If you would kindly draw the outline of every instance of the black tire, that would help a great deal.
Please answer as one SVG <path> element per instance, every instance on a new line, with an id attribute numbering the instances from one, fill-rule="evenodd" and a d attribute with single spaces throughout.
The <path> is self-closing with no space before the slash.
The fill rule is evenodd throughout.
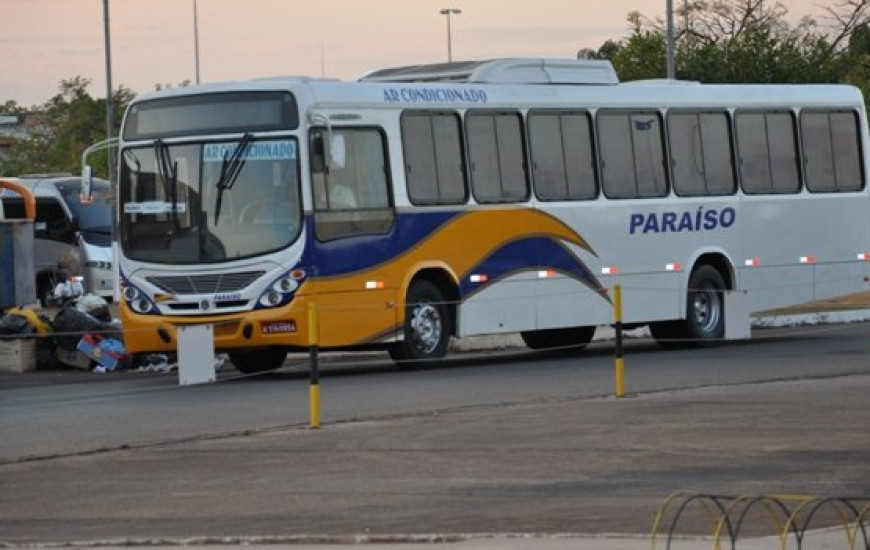
<path id="1" fill-rule="evenodd" d="M 695 270 L 690 278 L 687 299 L 687 316 L 686 320 L 688 337 L 698 346 L 710 346 L 720 344 L 725 335 L 725 310 L 724 293 L 726 289 L 725 281 L 718 270 L 708 265 L 702 265 Z"/>
<path id="2" fill-rule="evenodd" d="M 688 337 L 686 331 L 686 323 L 683 321 L 668 321 L 662 322 L 651 323 L 649 327 L 651 334 L 656 341 L 657 345 L 665 349 L 678 349 L 686 347 L 688 342 Z"/>
<path id="3" fill-rule="evenodd" d="M 245 374 L 254 374 L 276 370 L 282 367 L 287 357 L 287 350 L 283 348 L 267 348 L 250 351 L 234 351 L 228 352 L 229 359 L 237 370 Z"/>
<path id="4" fill-rule="evenodd" d="M 725 312 L 724 293 L 726 289 L 725 281 L 717 269 L 708 265 L 700 265 L 691 275 L 687 292 L 686 320 L 655 323 L 650 325 L 651 333 L 661 347 L 667 348 L 686 347 L 709 347 L 721 344 L 725 334 Z"/>
<path id="5" fill-rule="evenodd" d="M 446 355 L 452 330 L 452 322 L 449 309 L 439 288 L 428 280 L 420 280 L 412 283 L 406 298 L 403 340 L 392 345 L 389 349 L 390 356 L 398 364 L 403 366 L 432 365 L 442 361 Z"/>
<path id="6" fill-rule="evenodd" d="M 535 350 L 541 350 L 564 347 L 569 347 L 576 350 L 583 349 L 592 339 L 594 335 L 596 326 L 585 326 L 583 327 L 574 327 L 521 332 L 520 336 L 529 348 Z"/>

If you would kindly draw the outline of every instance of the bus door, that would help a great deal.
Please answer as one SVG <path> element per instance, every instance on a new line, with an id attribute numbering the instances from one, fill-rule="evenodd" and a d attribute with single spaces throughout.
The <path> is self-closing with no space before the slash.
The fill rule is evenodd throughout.
<path id="1" fill-rule="evenodd" d="M 397 292 L 402 279 L 400 270 L 389 268 L 397 251 L 391 244 L 395 231 L 395 212 L 392 205 L 385 136 L 379 128 L 366 128 L 313 129 L 310 136 L 312 149 L 311 192 L 313 203 L 313 234 L 308 237 L 312 247 L 313 275 L 310 287 L 316 294 L 321 344 L 326 346 L 344 342 L 363 343 L 379 340 L 392 333 L 398 324 Z"/>

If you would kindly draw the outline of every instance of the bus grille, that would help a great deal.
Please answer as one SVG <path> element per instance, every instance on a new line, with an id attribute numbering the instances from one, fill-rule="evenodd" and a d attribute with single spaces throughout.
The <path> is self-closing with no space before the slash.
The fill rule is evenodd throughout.
<path id="1" fill-rule="evenodd" d="M 241 291 L 265 273 L 265 271 L 189 276 L 171 276 L 149 277 L 145 280 L 166 292 L 177 295 L 196 294 L 214 294 Z"/>

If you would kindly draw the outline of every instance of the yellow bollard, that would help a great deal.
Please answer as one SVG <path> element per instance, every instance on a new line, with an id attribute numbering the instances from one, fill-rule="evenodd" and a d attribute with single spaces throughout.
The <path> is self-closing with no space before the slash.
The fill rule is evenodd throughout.
<path id="1" fill-rule="evenodd" d="M 315 429 L 320 428 L 320 391 L 319 384 L 313 383 L 309 387 L 310 411 L 310 428 Z"/>
<path id="2" fill-rule="evenodd" d="M 625 396 L 625 380 L 623 352 L 622 303 L 622 298 L 621 285 L 615 284 L 613 291 L 614 318 L 615 340 L 615 385 L 616 397 L 621 398 Z"/>
<path id="3" fill-rule="evenodd" d="M 310 415 L 310 428 L 315 429 L 320 427 L 320 394 L 319 379 L 318 356 L 318 329 L 317 314 L 315 304 L 309 302 L 308 307 L 309 352 L 310 354 L 310 380 L 309 393 Z"/>

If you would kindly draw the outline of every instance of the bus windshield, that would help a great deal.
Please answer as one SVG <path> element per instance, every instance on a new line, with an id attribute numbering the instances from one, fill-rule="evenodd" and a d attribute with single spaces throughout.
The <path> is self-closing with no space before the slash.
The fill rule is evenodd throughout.
<path id="1" fill-rule="evenodd" d="M 256 139 L 247 134 L 239 140 L 190 142 L 171 144 L 158 140 L 151 144 L 127 148 L 122 152 L 119 186 L 121 245 L 127 257 L 139 260 L 175 264 L 209 263 L 255 256 L 289 246 L 299 234 L 302 225 L 297 140 L 290 138 Z"/>
<path id="2" fill-rule="evenodd" d="M 86 202 L 82 202 L 80 196 L 81 183 L 76 181 L 57 185 L 63 198 L 76 220 L 83 239 L 88 243 L 98 246 L 108 247 L 111 243 L 111 197 L 109 183 L 95 180 L 93 187 L 93 200 Z"/>

